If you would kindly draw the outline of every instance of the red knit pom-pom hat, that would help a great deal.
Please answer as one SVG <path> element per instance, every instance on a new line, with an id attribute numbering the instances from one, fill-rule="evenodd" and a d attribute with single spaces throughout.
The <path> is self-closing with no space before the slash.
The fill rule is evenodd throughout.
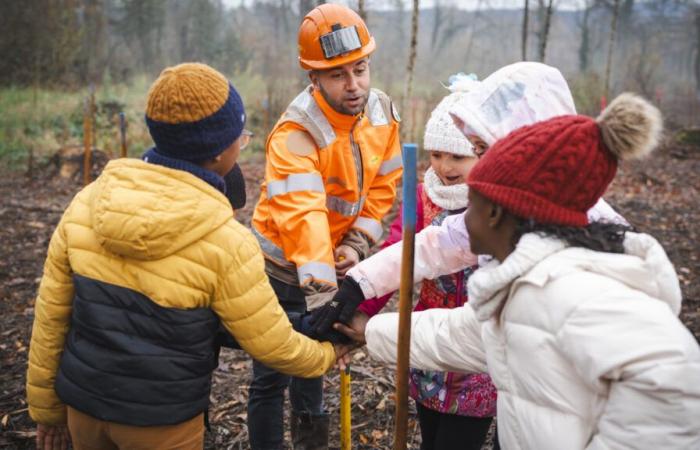
<path id="1" fill-rule="evenodd" d="M 661 115 L 656 108 L 643 99 L 632 94 L 622 94 L 609 105 L 597 119 L 579 115 L 561 116 L 515 130 L 494 144 L 471 171 L 467 181 L 468 186 L 518 217 L 532 219 L 538 223 L 580 227 L 588 224 L 587 211 L 597 202 L 615 176 L 618 160 L 642 157 L 650 153 L 657 145 L 662 126 Z"/>

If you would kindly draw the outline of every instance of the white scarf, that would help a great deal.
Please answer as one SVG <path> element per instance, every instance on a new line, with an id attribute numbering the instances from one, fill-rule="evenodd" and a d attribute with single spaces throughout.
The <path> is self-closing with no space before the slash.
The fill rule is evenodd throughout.
<path id="1" fill-rule="evenodd" d="M 459 210 L 467 207 L 468 197 L 468 186 L 464 183 L 448 186 L 444 185 L 432 167 L 429 167 L 424 176 L 424 185 L 426 193 L 431 201 L 438 206 L 449 211 Z"/>

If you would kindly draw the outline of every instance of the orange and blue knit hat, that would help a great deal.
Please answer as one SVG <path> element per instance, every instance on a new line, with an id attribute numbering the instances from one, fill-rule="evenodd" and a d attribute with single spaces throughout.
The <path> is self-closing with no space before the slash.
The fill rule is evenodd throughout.
<path id="1" fill-rule="evenodd" d="M 640 97 L 632 94 L 621 94 L 596 119 L 580 115 L 561 116 L 517 129 L 494 143 L 470 172 L 467 181 L 469 187 L 519 217 L 545 224 L 580 227 L 588 225 L 587 212 L 601 197 L 616 174 L 619 161 L 646 156 L 656 147 L 662 131 L 662 120 L 659 110 Z"/>
<path id="2" fill-rule="evenodd" d="M 146 122 L 151 136 L 156 146 L 155 151 L 164 156 L 189 161 L 200 161 L 216 157 L 230 146 L 241 135 L 246 119 L 244 107 L 241 97 L 231 83 L 219 72 L 207 65 L 198 63 L 186 63 L 164 69 L 149 91 L 146 112 Z"/>

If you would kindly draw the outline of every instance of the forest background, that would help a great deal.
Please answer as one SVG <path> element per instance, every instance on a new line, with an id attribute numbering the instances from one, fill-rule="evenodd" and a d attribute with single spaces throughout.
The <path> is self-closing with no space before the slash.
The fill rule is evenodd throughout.
<path id="1" fill-rule="evenodd" d="M 0 449 L 34 449 L 35 426 L 28 414 L 25 391 L 27 358 L 36 295 L 48 243 L 58 220 L 75 193 L 98 175 L 107 160 L 121 156 L 120 112 L 126 117 L 125 142 L 129 156 L 137 157 L 153 144 L 143 121 L 147 89 L 164 67 L 186 61 L 204 61 L 228 75 L 244 98 L 249 119 L 247 126 L 257 135 L 241 157 L 249 201 L 235 216 L 248 225 L 264 176 L 264 139 L 285 107 L 309 80 L 297 64 L 296 31 L 303 15 L 318 3 L 314 0 L 0 0 Z M 371 60 L 373 86 L 388 92 L 402 113 L 402 140 L 420 143 L 427 115 L 445 94 L 449 76 L 457 72 L 474 73 L 482 79 L 501 66 L 520 60 L 543 61 L 560 69 L 570 83 L 579 113 L 597 115 L 602 103 L 627 90 L 640 93 L 662 109 L 667 129 L 659 149 L 647 160 L 623 163 L 605 197 L 633 226 L 658 238 L 674 264 L 683 293 L 682 323 L 700 340 L 700 176 L 700 0 L 349 0 L 347 4 L 364 16 L 379 45 Z M 372 450 L 393 448 L 394 369 L 376 362 L 360 349 L 352 359 L 352 440 L 354 450 Z M 246 405 L 252 362 L 243 351 L 223 350 L 214 377 L 209 414 L 212 430 L 206 434 L 205 449 L 248 449 Z M 325 404 L 331 415 L 331 449 L 339 448 L 339 376 L 336 370 L 326 377 Z M 420 448 L 420 433 L 413 408 L 409 418 L 409 449 Z M 84 148 L 91 148 L 89 164 L 84 165 Z M 490 437 L 482 450 L 491 450 Z"/>
<path id="2" fill-rule="evenodd" d="M 95 93 L 93 145 L 113 156 L 117 149 L 117 114 L 124 111 L 128 124 L 129 153 L 134 157 L 152 145 L 142 118 L 148 86 L 164 67 L 189 60 L 209 63 L 229 76 L 242 94 L 251 118 L 248 125 L 258 136 L 250 152 L 260 151 L 265 137 L 285 106 L 309 80 L 297 64 L 296 35 L 302 16 L 319 2 L 310 0 L 11 0 L 0 3 L 0 162 L 16 168 L 44 160 L 61 148 L 81 144 L 86 97 L 91 90 Z M 421 7 L 418 0 L 350 0 L 348 5 L 363 14 L 379 45 L 372 59 L 372 84 L 390 94 L 404 117 L 403 140 L 420 141 L 426 116 L 446 92 L 443 85 L 456 72 L 475 73 L 482 79 L 501 66 L 523 59 L 541 61 L 560 68 L 570 83 L 580 113 L 595 114 L 606 91 L 609 97 L 630 89 L 654 101 L 664 111 L 667 125 L 673 129 L 700 123 L 700 3 L 696 0 L 511 0 L 433 0 Z"/>

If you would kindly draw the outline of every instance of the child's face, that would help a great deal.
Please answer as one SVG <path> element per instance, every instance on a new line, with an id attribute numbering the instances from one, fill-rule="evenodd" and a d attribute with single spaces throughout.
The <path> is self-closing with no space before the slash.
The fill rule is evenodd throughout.
<path id="1" fill-rule="evenodd" d="M 466 135 L 467 138 L 474 148 L 474 152 L 479 159 L 488 150 L 489 146 L 482 138 L 477 135 Z"/>
<path id="2" fill-rule="evenodd" d="M 493 254 L 488 244 L 493 237 L 493 233 L 489 224 L 491 213 L 490 201 L 472 189 L 470 189 L 468 194 L 469 204 L 465 214 L 465 223 L 469 237 L 470 245 L 470 249 L 473 254 Z"/>
<path id="3" fill-rule="evenodd" d="M 473 166 L 477 163 L 478 159 L 474 157 L 467 156 L 435 150 L 430 151 L 430 160 L 431 166 L 438 176 L 444 185 L 449 186 L 465 183 L 466 178 Z"/>
<path id="4" fill-rule="evenodd" d="M 204 164 L 203 167 L 216 173 L 223 177 L 224 177 L 231 171 L 235 164 L 238 157 L 239 157 L 241 148 L 241 142 L 244 138 L 243 135 L 235 141 L 223 152 L 213 159 Z"/>

